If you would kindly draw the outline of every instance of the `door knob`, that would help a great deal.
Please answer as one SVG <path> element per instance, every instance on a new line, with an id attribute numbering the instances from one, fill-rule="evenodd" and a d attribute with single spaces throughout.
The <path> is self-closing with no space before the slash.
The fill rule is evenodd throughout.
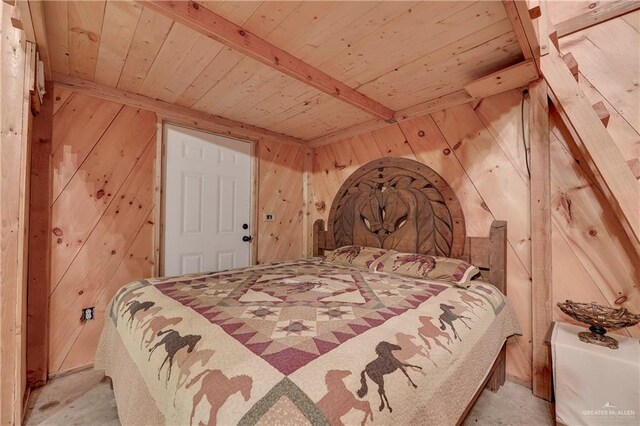
<path id="1" fill-rule="evenodd" d="M 241 241 L 248 242 L 252 241 L 252 237 L 250 236 L 243 236 Z"/>

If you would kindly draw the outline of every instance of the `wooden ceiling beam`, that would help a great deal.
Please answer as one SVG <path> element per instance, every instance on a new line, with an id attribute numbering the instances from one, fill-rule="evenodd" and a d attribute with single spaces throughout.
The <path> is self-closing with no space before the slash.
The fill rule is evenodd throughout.
<path id="1" fill-rule="evenodd" d="M 420 116 L 470 102 L 477 99 L 468 94 L 466 90 L 463 89 L 404 109 L 396 112 L 396 122 L 400 122 L 415 117 Z M 393 124 L 379 119 L 376 119 L 340 130 L 331 134 L 320 137 L 309 141 L 308 146 L 313 148 L 329 144 Z"/>
<path id="2" fill-rule="evenodd" d="M 549 47 L 551 53 L 541 58 L 542 71 L 549 88 L 549 96 L 556 108 L 560 117 L 572 135 L 575 143 L 593 170 L 593 174 L 611 207 L 619 218 L 635 250 L 640 254 L 640 187 L 631 170 L 611 136 L 600 120 L 598 115 L 553 45 Z"/>
<path id="3" fill-rule="evenodd" d="M 620 16 L 640 9 L 640 1 L 636 0 L 616 0 L 603 2 L 598 6 L 583 14 L 573 17 L 555 25 L 559 37 L 563 37 L 585 29 L 595 25 L 615 18 Z"/>
<path id="4" fill-rule="evenodd" d="M 374 119 L 369 121 L 345 128 L 329 134 L 313 139 L 308 142 L 308 146 L 311 148 L 316 148 L 322 146 L 331 144 L 348 138 L 353 137 L 381 128 L 391 125 L 393 125 L 383 120 L 378 119 Z"/>
<path id="5" fill-rule="evenodd" d="M 201 111 L 151 98 L 120 89 L 102 85 L 97 83 L 63 74 L 53 72 L 53 81 L 71 90 L 110 101 L 120 103 L 154 112 L 164 119 L 168 121 L 203 129 L 224 135 L 252 140 L 268 139 L 287 144 L 301 145 L 305 142 L 300 139 L 218 116 Z"/>
<path id="6" fill-rule="evenodd" d="M 445 109 L 471 102 L 478 99 L 468 94 L 467 90 L 461 89 L 461 90 L 441 96 L 437 98 L 426 101 L 410 107 L 405 108 L 397 112 L 396 117 L 398 121 L 400 121 L 420 116 Z"/>
<path id="7" fill-rule="evenodd" d="M 526 86 L 540 77 L 533 60 L 527 60 L 475 80 L 464 86 L 464 89 L 406 108 L 397 112 L 395 116 L 397 122 L 424 115 L 470 102 L 477 101 L 489 96 Z M 370 131 L 383 127 L 389 124 L 383 120 L 375 119 L 308 141 L 311 148 L 329 144 Z"/>
<path id="8" fill-rule="evenodd" d="M 503 4 L 506 12 L 516 36 L 519 45 L 523 53 L 525 60 L 534 60 L 538 69 L 540 66 L 540 47 L 537 35 L 535 31 L 533 23 L 530 16 L 526 0 L 503 0 Z"/>
<path id="9" fill-rule="evenodd" d="M 166 16 L 202 34 L 287 75 L 352 105 L 374 116 L 390 122 L 394 122 L 395 111 L 368 97 L 340 81 L 248 31 L 193 1 L 138 0 L 140 4 Z"/>
<path id="10" fill-rule="evenodd" d="M 525 86 L 539 78 L 539 76 L 534 62 L 532 59 L 517 64 L 475 80 L 465 85 L 464 88 L 473 98 L 484 98 L 499 93 Z"/>

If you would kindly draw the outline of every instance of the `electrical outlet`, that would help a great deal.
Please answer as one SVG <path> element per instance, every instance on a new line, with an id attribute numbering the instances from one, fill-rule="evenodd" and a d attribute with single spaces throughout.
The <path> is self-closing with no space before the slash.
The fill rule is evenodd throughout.
<path id="1" fill-rule="evenodd" d="M 273 213 L 269 213 L 265 212 L 264 215 L 264 221 L 267 222 L 274 222 L 275 220 L 275 214 Z"/>
<path id="2" fill-rule="evenodd" d="M 83 308 L 82 311 L 81 321 L 84 322 L 95 319 L 94 318 L 94 311 L 95 307 L 90 307 L 86 308 Z"/>

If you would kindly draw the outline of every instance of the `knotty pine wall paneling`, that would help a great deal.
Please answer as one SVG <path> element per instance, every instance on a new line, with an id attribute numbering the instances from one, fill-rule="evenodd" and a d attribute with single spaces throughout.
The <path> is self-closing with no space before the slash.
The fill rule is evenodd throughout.
<path id="1" fill-rule="evenodd" d="M 333 197 L 342 183 L 355 169 L 373 159 L 396 156 L 410 158 L 427 164 L 446 179 L 455 191 L 463 207 L 469 236 L 486 236 L 492 219 L 508 220 L 508 297 L 516 312 L 523 334 L 509 342 L 507 371 L 509 375 L 525 383 L 531 382 L 531 313 L 529 184 L 524 157 L 520 116 L 521 92 L 513 91 L 485 99 L 474 111 L 471 105 L 464 105 L 406 121 L 315 149 L 313 159 L 313 203 L 325 204 L 325 210 L 311 208 L 312 219 L 327 219 Z M 624 234 L 603 197 L 571 154 L 566 141 L 562 140 L 554 127 L 552 135 L 553 269 L 555 301 L 568 299 L 597 302 L 613 306 L 625 306 L 636 312 L 640 311 L 640 298 L 634 284 L 640 281 L 637 265 L 640 261 L 624 241 Z M 640 327 L 636 326 L 626 333 L 640 336 Z M 554 319 L 568 320 L 555 308 Z M 525 103 L 525 118 L 528 107 Z"/>
<path id="2" fill-rule="evenodd" d="M 595 182 L 589 178 L 589 170 L 572 155 L 569 141 L 562 135 L 552 114 L 551 127 L 551 185 L 554 301 L 558 302 L 568 299 L 592 301 L 611 306 L 626 306 L 634 312 L 640 311 L 640 295 L 636 284 L 640 281 L 640 261 L 630 245 L 618 221 Z M 513 108 L 519 101 L 520 94 L 507 93 L 484 101 L 478 108 L 478 114 L 492 131 L 498 143 L 515 158 L 517 148 L 509 141 L 516 137 L 517 129 L 507 124 L 510 114 L 505 114 L 505 108 Z M 613 111 L 609 131 L 619 136 L 614 139 L 619 147 L 638 142 L 639 135 L 624 121 L 612 122 L 615 115 Z M 516 162 L 516 168 L 522 176 L 527 176 L 525 162 Z M 624 334 L 640 335 L 640 330 L 637 326 L 620 332 Z M 554 319 L 571 320 L 555 308 Z M 622 126 L 627 128 L 616 130 L 614 126 Z"/>
<path id="3" fill-rule="evenodd" d="M 258 212 L 256 233 L 257 237 L 257 263 L 262 264 L 280 260 L 292 259 L 303 257 L 305 248 L 303 243 L 304 202 L 303 176 L 304 172 L 305 151 L 304 147 L 281 144 L 276 142 L 260 141 L 256 147 L 256 154 L 258 158 Z M 266 222 L 263 215 L 268 212 L 276 214 L 273 222 Z"/>
<path id="4" fill-rule="evenodd" d="M 155 210 L 156 192 L 157 116 L 150 112 L 72 92 L 56 84 L 54 90 L 51 168 L 52 172 L 51 239 L 50 247 L 51 279 L 49 290 L 49 373 L 54 374 L 79 368 L 92 363 L 105 316 L 105 308 L 112 296 L 125 283 L 155 274 L 154 237 L 159 216 Z M 253 243 L 257 245 L 256 263 L 261 263 L 298 258 L 304 255 L 303 226 L 304 212 L 303 181 L 305 148 L 261 139 L 255 146 L 257 185 L 257 217 Z M 81 308 L 95 306 L 95 320 L 84 323 L 80 322 Z M 266 211 L 275 214 L 274 222 L 265 222 L 263 215 Z"/>
<path id="5" fill-rule="evenodd" d="M 51 265 L 49 333 L 49 372 L 53 374 L 91 364 L 104 320 L 106 304 L 119 287 L 133 280 L 153 275 L 153 254 L 152 239 L 154 199 L 154 165 L 156 150 L 156 117 L 154 113 L 67 91 L 55 85 L 52 148 L 52 168 Z M 95 320 L 83 323 L 79 319 L 83 307 L 95 307 Z"/>
<path id="6" fill-rule="evenodd" d="M 35 45 L 26 40 L 24 31 L 14 26 L 14 20 L 21 17 L 13 4 L 2 2 L 0 9 L 0 212 L 0 424 L 19 424 L 22 418 L 23 398 L 27 389 L 26 374 L 26 352 L 27 286 L 29 199 L 30 136 L 32 120 L 30 94 L 35 78 Z"/>
<path id="7" fill-rule="evenodd" d="M 498 155 L 486 131 L 477 118 L 458 130 L 457 118 L 461 115 L 469 118 L 469 112 L 465 107 L 454 111 L 446 111 L 439 115 L 419 117 L 361 135 L 350 139 L 314 149 L 313 190 L 315 203 L 324 202 L 326 206 L 324 212 L 312 211 L 313 217 L 327 219 L 332 200 L 343 181 L 360 165 L 381 157 L 406 157 L 425 163 L 443 176 L 455 191 L 463 207 L 469 236 L 488 236 L 490 224 L 495 219 L 510 219 L 491 210 L 490 202 L 495 210 L 506 210 L 517 207 L 517 202 L 523 198 L 525 202 L 518 210 L 527 214 L 526 193 L 516 185 L 513 198 L 506 200 L 491 195 L 495 181 L 508 175 L 511 180 L 514 174 L 505 164 L 505 159 Z M 514 245 L 510 244 L 508 256 L 509 280 L 508 294 L 518 305 L 517 310 L 520 323 L 530 323 L 530 313 L 527 303 L 530 293 L 527 272 L 517 257 Z M 513 362 L 508 363 L 509 373 L 530 381 L 530 329 L 523 328 L 524 335 L 508 345 L 508 356 Z M 509 232 L 509 241 L 521 237 L 524 227 L 515 225 Z M 485 151 L 477 164 L 469 165 L 479 149 Z M 491 173 L 502 166 L 501 174 L 494 179 Z M 480 189 L 474 175 L 484 176 Z M 473 136 L 476 140 L 466 139 L 466 135 Z"/>

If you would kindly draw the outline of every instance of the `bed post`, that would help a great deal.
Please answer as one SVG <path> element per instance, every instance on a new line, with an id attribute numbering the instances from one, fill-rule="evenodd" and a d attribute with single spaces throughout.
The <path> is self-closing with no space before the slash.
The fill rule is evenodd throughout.
<path id="1" fill-rule="evenodd" d="M 312 255 L 315 257 L 323 255 L 326 248 L 326 232 L 323 219 L 317 219 L 313 225 L 313 240 Z"/>
<path id="2" fill-rule="evenodd" d="M 497 220 L 492 222 L 490 233 L 490 252 L 489 256 L 490 270 L 490 282 L 500 290 L 503 294 L 507 295 L 507 225 L 506 221 L 499 221 Z M 487 387 L 495 393 L 505 382 L 506 368 L 506 342 L 505 342 L 494 365 L 494 369 L 487 383 Z"/>

